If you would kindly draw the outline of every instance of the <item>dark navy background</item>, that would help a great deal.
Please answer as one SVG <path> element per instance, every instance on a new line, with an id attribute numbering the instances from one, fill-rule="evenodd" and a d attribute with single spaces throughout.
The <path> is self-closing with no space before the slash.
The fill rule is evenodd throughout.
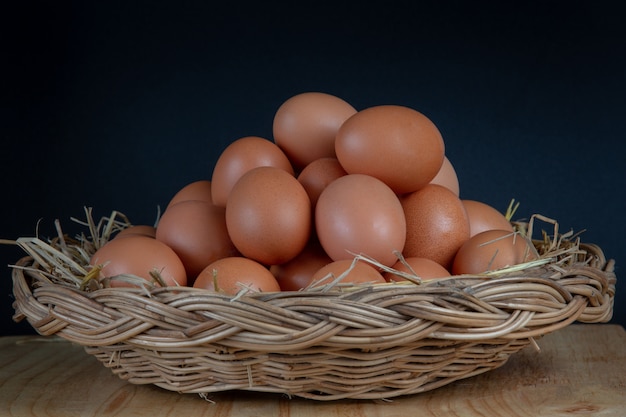
<path id="1" fill-rule="evenodd" d="M 322 91 L 340 96 L 358 109 L 379 104 L 399 104 L 413 107 L 431 118 L 441 130 L 461 184 L 461 198 L 480 199 L 504 211 L 512 197 L 521 203 L 517 218 L 539 213 L 558 220 L 562 230 L 583 231 L 583 240 L 599 244 L 608 256 L 617 260 L 618 280 L 625 263 L 624 193 L 626 145 L 626 35 L 620 13 L 606 2 L 492 2 L 394 2 L 344 5 L 327 2 L 295 2 L 297 6 L 266 2 L 215 5 L 208 1 L 78 2 L 26 2 L 1 8 L 0 17 L 2 56 L 0 135 L 1 218 L 0 239 L 33 235 L 40 218 L 39 233 L 46 238 L 54 233 L 53 222 L 57 217 L 69 233 L 81 230 L 69 217 L 83 217 L 83 206 L 93 206 L 97 217 L 119 209 L 135 223 L 154 223 L 158 211 L 181 186 L 199 179 L 209 179 L 217 156 L 228 143 L 247 134 L 271 138 L 272 115 L 284 100 L 303 91 Z M 1 246 L 0 318 L 4 334 L 31 332 L 29 325 L 12 323 L 10 265 L 23 254 L 17 247 Z M 624 288 L 618 283 L 614 322 L 626 325 Z"/>

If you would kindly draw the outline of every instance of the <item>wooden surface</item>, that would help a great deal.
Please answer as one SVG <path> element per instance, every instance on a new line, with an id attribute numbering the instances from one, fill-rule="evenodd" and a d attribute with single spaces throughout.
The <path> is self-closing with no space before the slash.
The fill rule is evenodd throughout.
<path id="1" fill-rule="evenodd" d="M 54 337 L 16 336 L 0 338 L 0 414 L 4 416 L 151 416 L 252 416 L 256 417 L 273 416 L 323 417 L 342 416 L 356 417 L 365 416 L 529 416 L 626 416 L 626 331 L 620 325 L 572 325 L 538 340 L 541 352 L 528 348 L 512 356 L 502 368 L 425 393 L 383 401 L 357 401 L 317 402 L 299 399 L 290 399 L 274 394 L 239 392 L 211 394 L 207 401 L 194 394 L 183 395 L 151 386 L 135 386 L 122 381 L 79 347 Z"/>

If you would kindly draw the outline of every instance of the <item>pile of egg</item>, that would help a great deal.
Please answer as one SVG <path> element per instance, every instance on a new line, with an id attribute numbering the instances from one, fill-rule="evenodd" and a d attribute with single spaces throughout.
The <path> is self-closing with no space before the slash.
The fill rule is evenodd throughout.
<path id="1" fill-rule="evenodd" d="M 171 199 L 156 226 L 132 226 L 120 232 L 93 255 L 90 264 L 101 266 L 100 277 L 128 274 L 150 279 L 156 270 L 168 285 L 192 286 L 234 294 L 244 288 L 261 291 L 289 291 L 298 290 L 351 269 L 343 279 L 347 282 L 385 282 L 403 280 L 394 270 L 408 272 L 426 280 L 462 274 L 475 274 L 527 261 L 532 253 L 526 240 L 516 235 L 508 219 L 493 207 L 480 201 L 461 199 L 458 177 L 446 154 L 444 141 L 439 130 L 431 120 L 417 110 L 399 105 L 378 105 L 358 111 L 343 99 L 327 93 L 307 92 L 290 97 L 276 111 L 273 122 L 273 140 L 251 135 L 239 138 L 226 147 L 217 160 L 210 179 L 203 179 L 184 185 Z M 353 261 L 358 253 L 376 262 Z"/>

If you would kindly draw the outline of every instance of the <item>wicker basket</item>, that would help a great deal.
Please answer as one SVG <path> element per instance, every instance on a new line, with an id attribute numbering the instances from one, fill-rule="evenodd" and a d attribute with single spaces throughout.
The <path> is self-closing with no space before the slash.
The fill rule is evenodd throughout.
<path id="1" fill-rule="evenodd" d="M 555 236 L 552 240 L 534 241 L 542 261 L 493 273 L 428 281 L 362 286 L 323 286 L 296 292 L 268 293 L 243 293 L 234 297 L 193 288 L 84 288 L 85 278 L 84 260 L 90 253 L 84 242 L 62 238 L 46 243 L 34 238 L 24 245 L 30 254 L 13 267 L 15 321 L 25 319 L 42 335 L 56 335 L 81 345 L 119 377 L 135 384 L 152 384 L 175 392 L 205 394 L 229 390 L 245 390 L 273 392 L 319 400 L 354 399 L 382 399 L 429 390 L 500 367 L 513 353 L 529 345 L 537 346 L 536 339 L 576 321 L 587 323 L 608 322 L 612 315 L 616 279 L 612 261 L 607 262 L 600 248 Z M 63 259 L 57 260 L 49 253 L 54 250 Z M 34 245 L 44 249 L 39 253 L 32 252 Z M 71 281 L 62 275 L 75 274 Z"/>

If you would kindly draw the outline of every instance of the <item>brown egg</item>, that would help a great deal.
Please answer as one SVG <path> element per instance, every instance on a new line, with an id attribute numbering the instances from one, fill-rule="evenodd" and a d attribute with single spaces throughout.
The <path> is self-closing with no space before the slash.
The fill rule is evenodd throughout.
<path id="1" fill-rule="evenodd" d="M 156 231 L 156 238 L 171 247 L 181 259 L 184 265 L 191 284 L 197 275 L 208 265 L 212 262 L 223 257 L 232 256 L 238 253 L 228 234 L 225 217 L 225 208 L 214 206 L 211 202 L 196 200 L 186 200 L 177 203 L 167 208 L 160 218 Z"/>
<path id="2" fill-rule="evenodd" d="M 326 157 L 315 160 L 306 166 L 297 177 L 298 181 L 302 184 L 310 198 L 312 207 L 314 208 L 323 189 L 329 184 L 336 179 L 347 174 L 336 158 L 332 157 Z"/>
<path id="3" fill-rule="evenodd" d="M 333 260 L 352 259 L 355 254 L 364 254 L 387 266 L 394 264 L 398 258 L 393 251 L 401 252 L 404 247 L 406 236 L 406 223 L 402 207 L 396 194 L 380 180 L 370 176 L 361 174 L 349 174 L 336 179 L 323 190 L 319 197 L 315 211 L 315 225 L 318 238 L 325 251 Z"/>
<path id="4" fill-rule="evenodd" d="M 408 273 L 417 276 L 423 280 L 426 280 L 447 277 L 451 275 L 448 270 L 438 263 L 428 258 L 414 257 L 404 258 L 404 262 L 400 261 L 396 262 L 392 267 L 394 270 Z M 386 281 L 406 281 L 406 279 L 400 275 L 390 272 L 384 272 L 383 275 Z"/>
<path id="5" fill-rule="evenodd" d="M 493 207 L 483 202 L 464 199 L 462 202 L 468 215 L 470 227 L 470 236 L 473 236 L 484 231 L 496 229 L 507 230 L 513 233 L 513 225 L 506 219 L 505 215 Z"/>
<path id="6" fill-rule="evenodd" d="M 452 191 L 458 196 L 460 195 L 460 187 L 458 177 L 456 171 L 448 158 L 444 155 L 444 160 L 440 169 L 437 175 L 431 180 L 430 184 L 436 184 L 444 186 Z"/>
<path id="7" fill-rule="evenodd" d="M 273 134 L 275 143 L 282 149 L 295 166 L 301 169 L 316 159 L 335 156 L 334 142 L 337 131 L 346 119 L 356 113 L 356 109 L 344 100 L 331 94 L 316 92 L 306 92 L 294 96 L 285 101 L 276 112 L 273 122 Z"/>
<path id="8" fill-rule="evenodd" d="M 334 261 L 320 268 L 312 277 L 312 283 L 323 279 L 331 274 L 332 276 L 323 281 L 322 284 L 329 284 L 336 278 L 347 271 L 350 270 L 344 278 L 341 279 L 340 283 L 384 283 L 386 282 L 381 273 L 373 266 L 363 261 L 357 261 L 353 268 L 350 271 L 354 259 L 341 259 L 343 260 Z"/>
<path id="9" fill-rule="evenodd" d="M 242 175 L 251 169 L 262 166 L 270 166 L 279 168 L 293 175 L 295 175 L 292 165 L 283 151 L 273 142 L 263 138 L 254 136 L 249 136 L 238 139 L 230 144 L 220 155 L 214 167 L 211 181 L 212 183 L 211 190 L 213 203 L 218 206 L 224 207 L 234 184 L 240 179 Z"/>
<path id="10" fill-rule="evenodd" d="M 472 237 L 461 246 L 457 253 L 452 266 L 451 271 L 454 275 L 467 274 L 477 274 L 487 271 L 491 271 L 510 266 L 534 259 L 534 252 L 529 250 L 530 247 L 528 241 L 519 235 L 515 234 L 508 230 L 487 230 Z"/>
<path id="11" fill-rule="evenodd" d="M 211 186 L 211 182 L 207 180 L 199 180 L 187 184 L 180 189 L 170 200 L 166 208 L 181 201 L 194 200 L 199 200 L 212 203 Z"/>
<path id="12" fill-rule="evenodd" d="M 449 189 L 440 185 L 430 184 L 417 191 L 403 197 L 401 201 L 407 224 L 407 231 L 406 242 L 403 253 L 404 257 L 423 257 L 432 259 L 449 270 L 456 252 L 469 237 L 470 230 L 468 218 L 461 200 Z"/>
<path id="13" fill-rule="evenodd" d="M 227 229 L 232 241 L 241 254 L 266 265 L 280 264 L 289 261 L 304 249 L 310 237 L 312 216 L 310 201 L 305 190 L 295 177 L 284 170 L 274 167 L 257 167 L 245 173 L 232 189 L 226 205 L 226 221 Z"/>
<path id="14" fill-rule="evenodd" d="M 133 225 L 119 231 L 115 236 L 115 238 L 119 238 L 123 237 L 140 235 L 149 237 L 154 238 L 156 235 L 156 227 L 149 225 Z"/>
<path id="15" fill-rule="evenodd" d="M 90 260 L 90 265 L 103 265 L 99 277 L 112 277 L 122 274 L 127 274 L 143 278 L 149 281 L 154 281 L 149 272 L 157 271 L 167 285 L 176 285 L 183 286 L 187 285 L 187 276 L 181 260 L 171 248 L 159 240 L 145 236 L 135 235 L 109 241 L 94 253 Z M 125 282 L 111 280 L 111 286 L 133 286 Z"/>
<path id="16" fill-rule="evenodd" d="M 290 261 L 279 265 L 273 265 L 270 270 L 276 278 L 282 291 L 296 291 L 307 287 L 311 282 L 313 276 L 318 270 L 333 261 L 324 251 L 319 242 L 313 241 L 308 244 L 303 251 Z"/>
<path id="17" fill-rule="evenodd" d="M 428 184 L 438 173 L 443 163 L 445 150 L 443 138 L 434 123 L 421 113 L 408 107 L 393 105 L 382 105 L 363 109 L 346 120 L 337 133 L 335 144 L 336 155 L 343 168 L 350 174 L 367 174 L 382 180 L 398 194 L 410 193 Z"/>
<path id="18" fill-rule="evenodd" d="M 280 288 L 276 280 L 270 271 L 264 266 L 253 260 L 243 257 L 228 257 L 217 260 L 206 267 L 198 276 L 193 285 L 194 288 L 201 288 L 209 290 L 221 292 L 230 295 L 234 295 L 246 288 L 256 292 L 279 292 Z"/>

